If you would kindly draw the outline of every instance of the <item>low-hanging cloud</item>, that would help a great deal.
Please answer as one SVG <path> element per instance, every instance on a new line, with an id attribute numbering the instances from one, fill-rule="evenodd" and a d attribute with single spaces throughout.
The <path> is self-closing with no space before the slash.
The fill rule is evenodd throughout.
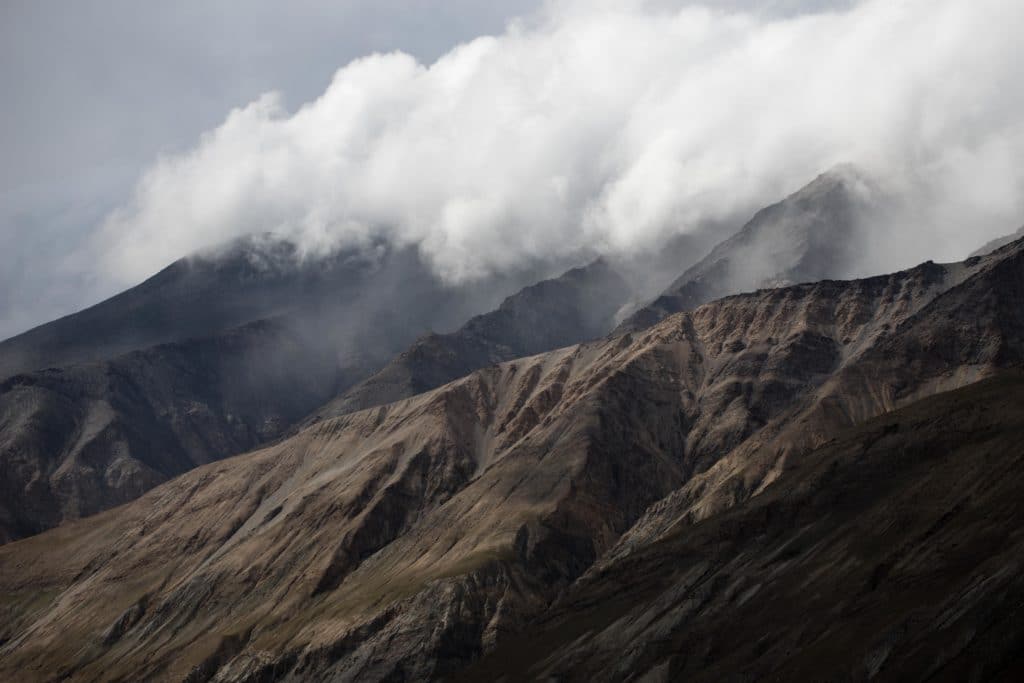
<path id="1" fill-rule="evenodd" d="M 126 282 L 137 281 L 175 258 L 243 234 L 273 232 L 290 237 L 312 253 L 381 238 L 419 248 L 444 277 L 459 281 L 538 259 L 592 252 L 628 253 L 655 247 L 673 234 L 734 220 L 794 189 L 837 162 L 855 162 L 894 192 L 913 196 L 929 208 L 907 231 L 908 258 L 955 257 L 1024 220 L 1022 157 L 1024 148 L 1024 63 L 1017 56 L 1024 4 L 1010 0 L 865 0 L 845 9 L 777 16 L 669 2 L 555 2 L 497 36 L 483 37 L 457 47 L 428 66 L 403 53 L 374 54 L 341 67 L 321 97 L 290 113 L 273 92 L 232 113 L 186 154 L 162 158 L 142 177 L 130 202 L 107 217 L 92 246 L 112 273 Z"/>

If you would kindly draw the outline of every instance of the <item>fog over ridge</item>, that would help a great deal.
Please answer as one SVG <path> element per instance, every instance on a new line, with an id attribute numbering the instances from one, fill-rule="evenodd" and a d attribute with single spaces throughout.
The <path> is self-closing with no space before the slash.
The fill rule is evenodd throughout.
<path id="1" fill-rule="evenodd" d="M 1024 150 L 1024 66 L 1014 57 L 1024 6 L 1003 0 L 867 0 L 843 9 L 777 16 L 672 2 L 550 2 L 540 14 L 512 23 L 503 34 L 465 42 L 428 66 L 401 52 L 369 55 L 340 68 L 323 95 L 292 112 L 272 92 L 233 112 L 186 154 L 161 158 L 141 179 L 131 200 L 108 216 L 81 258 L 97 259 L 114 277 L 130 285 L 178 257 L 242 235 L 271 232 L 296 240 L 304 254 L 386 239 L 400 245 L 417 244 L 442 276 L 458 282 L 539 259 L 594 252 L 627 253 L 657 248 L 668 236 L 710 224 L 738 226 L 754 210 L 790 192 L 837 163 L 854 162 L 889 192 L 909 197 L 913 210 L 878 252 L 880 271 L 926 258 L 953 260 L 1022 222 L 1024 177 L 1017 162 Z"/>

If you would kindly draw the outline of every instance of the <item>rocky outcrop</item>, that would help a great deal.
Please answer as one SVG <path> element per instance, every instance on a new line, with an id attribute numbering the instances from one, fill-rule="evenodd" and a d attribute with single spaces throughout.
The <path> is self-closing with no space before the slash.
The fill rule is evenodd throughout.
<path id="1" fill-rule="evenodd" d="M 474 663 L 515 664 L 526 675 L 569 675 L 586 656 L 580 672 L 613 680 L 635 674 L 668 677 L 708 667 L 717 674 L 781 672 L 810 675 L 838 649 L 878 674 L 891 662 L 914 664 L 915 647 L 951 624 L 970 664 L 974 645 L 1009 657 L 1017 630 L 1003 642 L 975 629 L 1015 622 L 988 609 L 1016 592 L 1008 564 L 1016 545 L 996 543 L 1017 529 L 1017 479 L 1006 475 L 989 498 L 981 465 L 992 462 L 992 478 L 1015 467 L 1019 383 L 1003 392 L 949 394 L 1019 364 L 1024 346 L 1024 241 L 961 264 L 932 264 L 869 280 L 813 283 L 730 297 L 666 319 L 648 330 L 492 366 L 422 395 L 316 423 L 269 448 L 192 470 L 124 506 L 0 548 L 0 589 L 8 597 L 0 609 L 0 675 L 41 678 L 180 680 L 192 674 L 219 680 L 417 680 L 454 676 Z M 870 592 L 891 600 L 931 563 L 928 552 L 950 571 L 931 576 L 922 595 L 975 595 L 934 608 L 927 630 L 911 607 L 892 608 L 894 622 L 884 622 Z M 784 601 L 788 630 L 766 640 L 747 631 L 765 622 Z M 975 538 L 969 521 L 985 518 L 990 540 L 949 552 L 941 539 Z M 952 483 L 967 483 L 967 515 L 959 518 Z M 123 629 L 124 615 L 145 596 L 145 612 Z M 909 514 L 911 523 L 887 524 L 886 508 Z M 724 657 L 735 641 L 747 648 L 744 660 Z M 958 603 L 985 617 L 958 622 Z M 577 630 L 574 613 L 601 631 Z M 935 450 L 947 441 L 954 446 L 948 458 Z M 871 420 L 905 409 L 891 423 Z M 965 558 L 988 569 L 971 572 Z M 812 618 L 793 617 L 801 604 Z M 834 588 L 832 574 L 850 584 Z"/>

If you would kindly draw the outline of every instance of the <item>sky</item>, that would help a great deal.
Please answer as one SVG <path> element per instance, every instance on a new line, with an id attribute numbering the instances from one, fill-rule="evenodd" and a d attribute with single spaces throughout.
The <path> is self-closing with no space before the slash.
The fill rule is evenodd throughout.
<path id="1" fill-rule="evenodd" d="M 397 1 L 295 2 L 187 1 L 177 2 L 8 0 L 0 6 L 0 149 L 0 338 L 80 308 L 144 279 L 177 258 L 245 234 L 274 232 L 295 240 L 311 255 L 382 237 L 418 246 L 442 276 L 460 282 L 548 255 L 569 256 L 585 248 L 625 253 L 656 247 L 671 235 L 709 224 L 730 225 L 838 163 L 853 162 L 919 209 L 899 227 L 901 250 L 879 246 L 879 269 L 930 258 L 947 261 L 1024 222 L 1024 176 L 1018 162 L 1024 149 L 1024 62 L 1019 59 L 1015 27 L 1024 24 L 1024 6 L 1015 0 L 728 1 L 709 4 L 678 0 Z"/>

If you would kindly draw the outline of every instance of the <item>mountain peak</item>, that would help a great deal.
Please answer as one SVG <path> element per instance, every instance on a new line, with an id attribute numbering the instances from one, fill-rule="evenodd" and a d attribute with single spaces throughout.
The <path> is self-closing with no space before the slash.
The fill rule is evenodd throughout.
<path id="1" fill-rule="evenodd" d="M 842 164 L 828 170 L 800 189 L 779 202 L 758 211 L 742 229 L 712 249 L 708 256 L 684 272 L 652 303 L 636 312 L 619 326 L 618 333 L 642 329 L 675 312 L 691 309 L 701 304 L 730 294 L 815 280 L 848 278 L 858 273 L 856 265 L 865 238 L 865 225 L 882 200 L 877 184 L 853 164 Z"/>

